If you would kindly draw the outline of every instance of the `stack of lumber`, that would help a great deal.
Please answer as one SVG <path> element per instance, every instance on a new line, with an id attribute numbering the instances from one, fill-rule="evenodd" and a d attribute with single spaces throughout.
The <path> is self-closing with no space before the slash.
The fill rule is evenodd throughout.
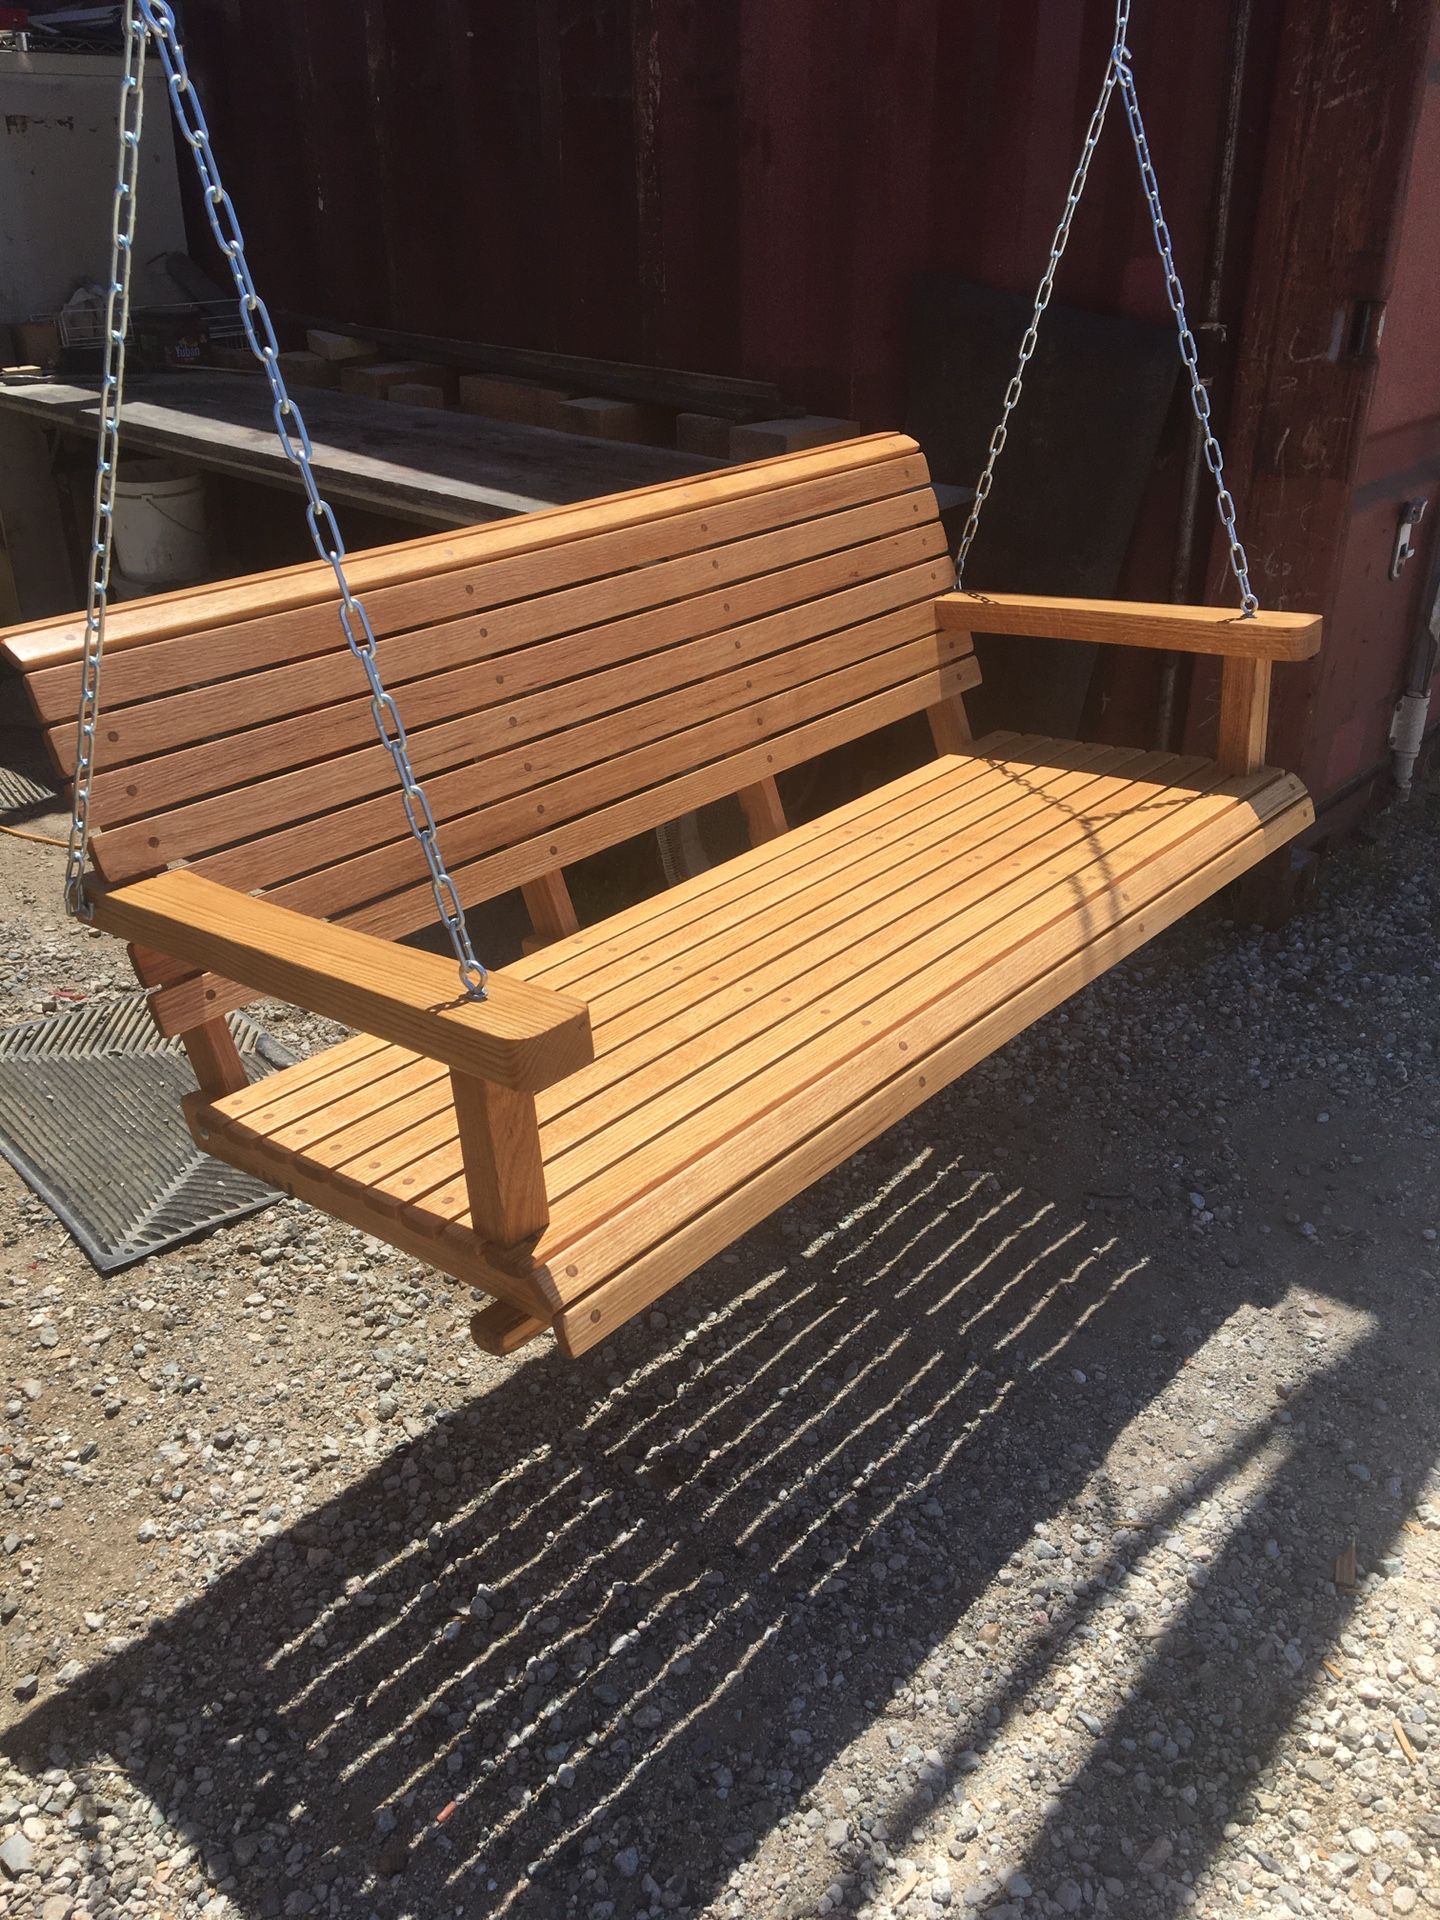
<path id="1" fill-rule="evenodd" d="M 305 348 L 282 353 L 280 365 L 291 387 L 326 387 L 410 407 L 451 408 L 498 421 L 612 441 L 663 446 L 719 462 L 746 462 L 848 440 L 862 432 L 857 420 L 825 415 L 783 413 L 778 392 L 758 386 L 747 404 L 726 411 L 675 403 L 692 396 L 677 383 L 689 382 L 695 398 L 725 405 L 725 387 L 747 384 L 656 371 L 651 382 L 660 398 L 645 398 L 646 370 L 547 358 L 567 376 L 563 379 L 543 378 L 546 356 L 510 355 L 518 361 L 536 360 L 536 372 L 468 371 L 455 363 L 464 355 L 456 343 L 435 341 L 436 355 L 395 352 L 390 344 L 413 336 L 380 335 L 378 339 L 330 328 L 308 327 Z M 586 388 L 587 367 L 597 375 L 593 391 Z M 766 398 L 773 402 L 771 417 L 762 417 Z"/>

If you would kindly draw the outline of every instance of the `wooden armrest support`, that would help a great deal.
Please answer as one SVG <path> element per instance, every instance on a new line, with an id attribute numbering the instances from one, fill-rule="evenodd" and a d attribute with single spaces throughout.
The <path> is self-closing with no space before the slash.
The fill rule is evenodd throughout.
<path id="1" fill-rule="evenodd" d="M 582 1002 L 530 983 L 492 975 L 485 1001 L 464 998 L 453 961 L 328 923 L 178 869 L 114 889 L 91 887 L 96 923 L 107 930 L 449 1065 L 453 1070 L 511 1090 L 534 1092 L 563 1078 L 593 1059 L 588 1011 Z"/>
<path id="2" fill-rule="evenodd" d="M 1319 615 L 1264 610 L 1247 619 L 1234 609 L 1154 603 L 1137 603 L 963 591 L 937 597 L 937 618 L 942 626 L 975 632 L 1064 639 L 1276 661 L 1306 659 L 1319 651 L 1322 623 Z"/>

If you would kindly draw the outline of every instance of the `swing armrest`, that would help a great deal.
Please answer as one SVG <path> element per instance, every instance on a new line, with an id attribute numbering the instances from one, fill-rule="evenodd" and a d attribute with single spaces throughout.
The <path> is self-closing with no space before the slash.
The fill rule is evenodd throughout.
<path id="1" fill-rule="evenodd" d="M 981 633 L 1055 638 L 1274 661 L 1300 660 L 1319 651 L 1322 625 L 1320 615 L 1264 610 L 1246 619 L 1237 609 L 1157 603 L 1141 603 L 957 591 L 936 598 L 937 620 L 941 627 Z"/>
<path id="2" fill-rule="evenodd" d="M 90 886 L 96 924 L 110 932 L 399 1045 L 497 1086 L 531 1093 L 561 1079 L 593 1059 L 588 1009 L 577 999 L 502 974 L 491 976 L 483 1002 L 466 997 L 458 986 L 455 962 L 307 916 L 179 869 L 116 888 Z"/>

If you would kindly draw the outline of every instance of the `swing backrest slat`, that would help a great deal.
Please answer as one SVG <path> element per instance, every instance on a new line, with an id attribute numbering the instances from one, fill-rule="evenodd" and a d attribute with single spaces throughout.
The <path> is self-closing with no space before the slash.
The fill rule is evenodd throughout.
<path id="1" fill-rule="evenodd" d="M 978 678 L 967 633 L 938 629 L 933 603 L 952 575 L 924 458 L 905 436 L 881 436 L 356 557 L 355 576 L 379 639 L 380 666 L 406 723 L 411 756 L 439 822 L 443 852 L 468 907 L 949 696 Z M 379 933 L 402 937 L 433 920 L 433 902 L 357 668 L 339 634 L 332 581 L 321 566 L 117 609 L 94 791 L 94 861 L 105 879 L 123 881 L 181 862 L 228 885 Z M 69 768 L 79 669 L 61 622 L 11 645 L 62 771 Z M 185 980 L 168 967 L 163 995 L 184 995 Z"/>

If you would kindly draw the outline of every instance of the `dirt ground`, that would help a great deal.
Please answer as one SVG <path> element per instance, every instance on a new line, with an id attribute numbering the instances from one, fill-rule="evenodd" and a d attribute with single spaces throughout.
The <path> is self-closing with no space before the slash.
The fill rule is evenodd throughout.
<path id="1" fill-rule="evenodd" d="M 0 1641 L 0 1915 L 55 1920 L 412 1916 L 785 1916 L 1402 1914 L 1440 1908 L 1440 1407 L 1437 1403 L 1440 1068 L 1440 798 L 1428 793 L 1325 866 L 1315 904 L 1278 934 L 1205 917 L 1176 928 L 875 1144 L 591 1357 L 568 1364 L 546 1345 L 498 1362 L 473 1351 L 458 1288 L 292 1202 L 106 1279 L 0 1162 Z M 127 984 L 119 948 L 63 921 L 55 849 L 0 836 L 0 1025 Z M 276 1014 L 272 1030 L 298 1048 L 314 1029 Z"/>

